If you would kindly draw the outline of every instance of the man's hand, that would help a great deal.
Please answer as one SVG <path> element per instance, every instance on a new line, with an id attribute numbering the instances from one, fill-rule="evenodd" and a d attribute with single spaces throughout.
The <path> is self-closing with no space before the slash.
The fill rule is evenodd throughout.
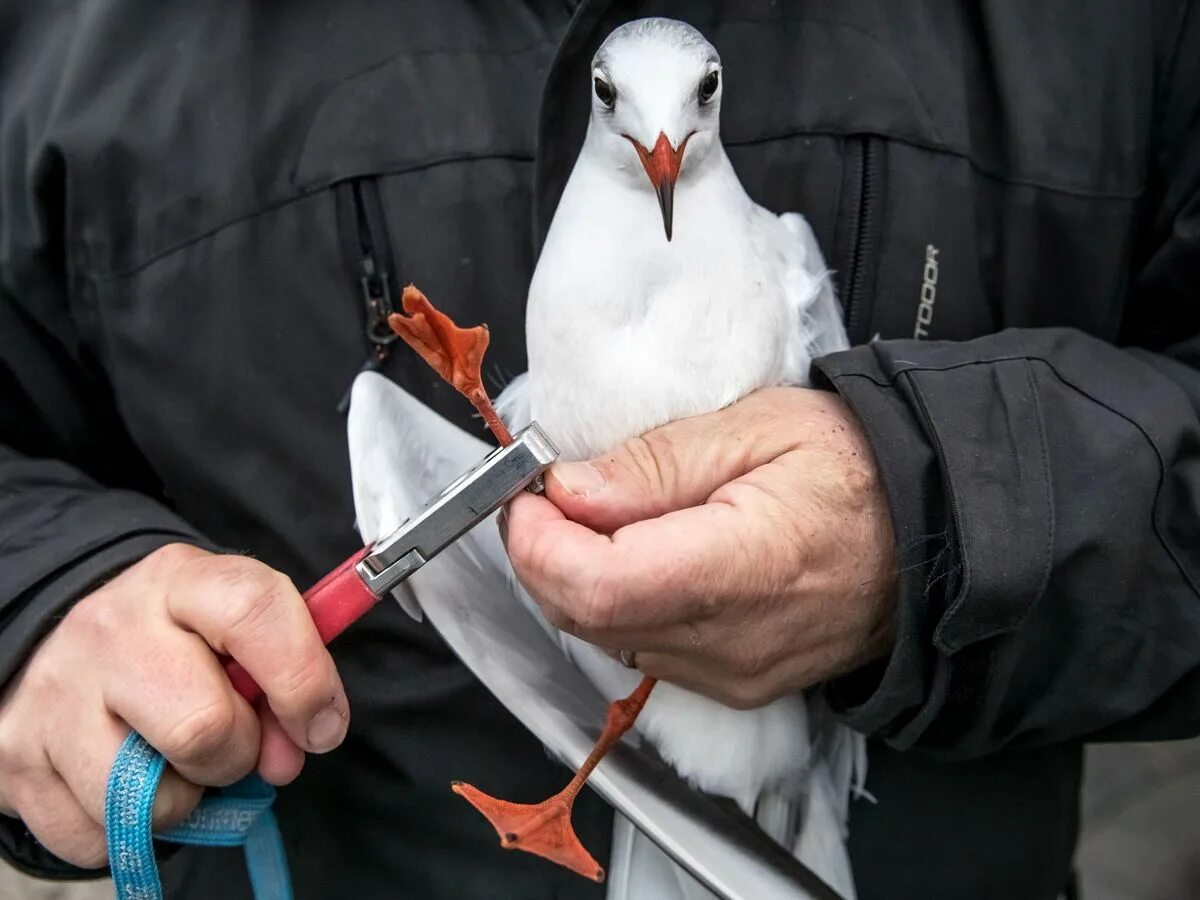
<path id="1" fill-rule="evenodd" d="M 517 574 L 554 626 L 612 651 L 636 651 L 636 666 L 646 674 L 688 687 L 736 707 L 754 707 L 855 668 L 890 650 L 897 574 L 891 520 L 871 449 L 853 415 L 836 394 L 797 387 L 762 390 L 719 412 L 671 423 L 589 463 L 558 464 L 547 480 L 547 498 L 524 494 L 507 511 L 506 543 Z"/>
<path id="2" fill-rule="evenodd" d="M 267 781 L 283 785 L 299 775 L 305 752 L 327 752 L 342 742 L 348 724 L 348 704 L 333 661 L 322 643 L 301 597 L 287 578 L 257 561 L 176 544 L 160 549 L 78 603 L 33 654 L 0 701 L 0 812 L 19 816 L 42 845 L 71 864 L 95 868 L 105 863 L 104 804 L 108 772 L 130 728 L 139 731 L 169 762 L 152 809 L 155 829 L 181 822 L 199 800 L 203 786 L 226 786 L 256 768 Z M 233 690 L 216 654 L 237 658 L 263 689 L 267 702 L 257 712 Z"/>

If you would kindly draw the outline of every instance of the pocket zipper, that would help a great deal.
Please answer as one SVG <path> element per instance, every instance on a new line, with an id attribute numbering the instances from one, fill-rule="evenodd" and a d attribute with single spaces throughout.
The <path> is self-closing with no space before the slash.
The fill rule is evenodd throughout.
<path id="1" fill-rule="evenodd" d="M 360 371 L 377 370 L 383 366 L 397 337 L 388 323 L 388 316 L 396 311 L 393 300 L 395 280 L 390 238 L 378 185 L 373 178 L 360 178 L 341 183 L 336 189 L 338 223 L 345 260 L 356 285 L 357 293 L 364 306 L 366 318 L 365 334 L 370 345 L 369 354 Z M 410 361 L 405 367 L 405 386 L 416 393 L 420 399 L 427 400 L 426 383 L 415 369 L 414 361 Z M 348 391 L 338 407 L 344 413 L 349 397 Z"/>
<path id="2" fill-rule="evenodd" d="M 843 306 L 847 334 L 853 346 L 868 341 L 874 301 L 876 260 L 882 216 L 883 198 L 883 150 L 881 140 L 862 137 L 851 146 L 856 148 L 857 164 L 857 191 L 854 226 L 844 270 L 846 274 L 843 292 Z"/>
<path id="3" fill-rule="evenodd" d="M 379 364 L 385 360 L 396 337 L 388 325 L 387 318 L 394 310 L 390 294 L 393 281 L 391 269 L 390 248 L 377 185 L 373 180 L 357 179 L 338 185 L 338 210 L 344 253 L 366 311 L 366 336 L 372 347 L 373 356 Z"/>

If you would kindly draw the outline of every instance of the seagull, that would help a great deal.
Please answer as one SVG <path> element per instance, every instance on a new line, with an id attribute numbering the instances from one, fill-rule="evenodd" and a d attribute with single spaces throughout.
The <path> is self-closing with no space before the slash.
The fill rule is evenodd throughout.
<path id="1" fill-rule="evenodd" d="M 799 213 L 776 214 L 755 203 L 743 188 L 719 138 L 723 76 L 719 54 L 697 29 L 681 21 L 648 17 L 617 27 L 600 46 L 591 66 L 591 113 L 586 137 L 551 224 L 529 288 L 526 325 L 529 370 L 506 387 L 496 407 L 511 428 L 537 421 L 567 460 L 589 460 L 669 421 L 719 410 L 758 389 L 774 385 L 807 385 L 812 358 L 849 346 L 840 312 L 815 234 Z M 865 779 L 864 739 L 834 720 L 818 696 L 786 696 L 756 710 L 736 710 L 674 685 L 660 683 L 632 726 L 695 789 L 732 800 L 768 834 L 847 899 L 855 894 L 846 845 L 849 797 Z M 420 445 L 423 429 L 410 421 L 383 428 L 377 375 L 366 374 L 351 396 L 350 444 L 358 526 L 367 542 L 386 533 L 412 511 L 414 486 L 396 484 L 396 471 L 435 477 L 430 462 L 449 451 Z M 610 880 L 609 897 L 651 896 L 684 900 L 714 896 L 618 816 L 611 868 L 622 873 L 621 888 Z M 642 676 L 592 645 L 552 629 L 507 567 L 503 588 L 551 633 L 558 647 L 609 702 L 624 699 L 637 689 Z M 503 554 L 492 540 L 465 550 L 476 561 Z M 416 575 L 413 581 L 422 607 L 438 603 Z M 450 429 L 430 426 L 430 440 L 451 441 Z M 400 449 L 388 454 L 378 448 L 391 439 Z"/>

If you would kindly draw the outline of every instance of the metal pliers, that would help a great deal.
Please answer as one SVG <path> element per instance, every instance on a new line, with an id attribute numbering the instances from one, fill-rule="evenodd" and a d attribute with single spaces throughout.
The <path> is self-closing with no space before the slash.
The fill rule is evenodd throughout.
<path id="1" fill-rule="evenodd" d="M 322 640 L 327 644 L 437 554 L 526 488 L 541 491 L 541 475 L 558 458 L 558 450 L 535 422 L 516 434 L 511 444 L 497 449 L 454 481 L 391 534 L 354 554 L 315 584 L 303 596 Z M 225 661 L 225 669 L 236 689 L 248 700 L 254 701 L 263 692 L 240 664 L 232 659 Z"/>

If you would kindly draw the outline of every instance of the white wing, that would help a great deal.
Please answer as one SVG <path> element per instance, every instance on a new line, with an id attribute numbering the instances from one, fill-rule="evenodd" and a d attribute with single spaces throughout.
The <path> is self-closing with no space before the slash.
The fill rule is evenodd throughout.
<path id="1" fill-rule="evenodd" d="M 422 608 L 451 648 L 508 709 L 558 757 L 574 768 L 587 756 L 608 703 L 587 678 L 567 660 L 540 617 L 528 615 L 514 589 L 511 570 L 493 522 L 489 519 L 430 561 L 395 593 L 407 609 Z M 617 829 L 625 829 L 624 818 L 636 826 L 640 851 L 636 856 L 680 886 L 677 894 L 644 893 L 642 887 L 656 885 L 638 865 L 633 872 L 614 850 L 612 892 L 619 883 L 630 887 L 629 893 L 610 892 L 611 900 L 639 900 L 647 896 L 688 900 L 706 894 L 691 877 L 668 861 L 664 853 L 715 891 L 717 895 L 744 900 L 761 897 L 802 898 L 823 896 L 811 872 L 746 828 L 726 808 L 692 791 L 654 756 L 627 740 L 607 756 L 588 782 L 618 810 Z M 392 531 L 436 493 L 485 455 L 489 446 L 448 422 L 379 374 L 360 374 L 352 391 L 348 431 L 353 485 L 359 529 L 368 543 Z"/>
<path id="2" fill-rule="evenodd" d="M 788 233 L 787 263 L 784 279 L 786 296 L 795 316 L 794 340 L 789 344 L 787 369 L 790 383 L 807 385 L 809 366 L 812 359 L 849 347 L 841 312 L 825 261 L 810 225 L 799 213 L 786 213 L 778 217 Z"/>

